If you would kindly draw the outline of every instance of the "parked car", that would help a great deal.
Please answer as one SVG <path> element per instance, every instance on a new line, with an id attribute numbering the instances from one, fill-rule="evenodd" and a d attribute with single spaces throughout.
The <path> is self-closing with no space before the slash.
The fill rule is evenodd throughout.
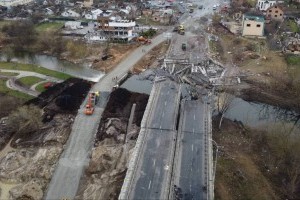
<path id="1" fill-rule="evenodd" d="M 203 9 L 203 5 L 201 5 L 197 8 L 202 9 Z"/>

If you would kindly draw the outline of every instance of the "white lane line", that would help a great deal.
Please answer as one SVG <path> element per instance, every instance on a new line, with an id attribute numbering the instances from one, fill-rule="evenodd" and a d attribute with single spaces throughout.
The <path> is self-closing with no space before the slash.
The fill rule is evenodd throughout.
<path id="1" fill-rule="evenodd" d="M 193 131 L 193 135 L 195 132 L 194 127 L 192 131 Z"/>
<path id="2" fill-rule="evenodd" d="M 160 130 L 162 128 L 161 124 L 160 126 Z"/>
<path id="3" fill-rule="evenodd" d="M 151 185 L 151 179 L 148 186 L 148 189 L 150 189 Z"/>
<path id="4" fill-rule="evenodd" d="M 162 117 L 164 117 L 164 111 L 162 114 Z"/>
<path id="5" fill-rule="evenodd" d="M 194 121 L 196 118 L 195 117 L 195 113 L 194 116 Z"/>
<path id="6" fill-rule="evenodd" d="M 167 101 L 165 101 L 164 105 L 165 103 L 165 107 L 167 105 Z"/>
<path id="7" fill-rule="evenodd" d="M 155 158 L 153 161 L 153 168 L 155 166 L 156 160 Z"/>
<path id="8" fill-rule="evenodd" d="M 192 145 L 192 152 L 193 150 L 193 143 Z"/>

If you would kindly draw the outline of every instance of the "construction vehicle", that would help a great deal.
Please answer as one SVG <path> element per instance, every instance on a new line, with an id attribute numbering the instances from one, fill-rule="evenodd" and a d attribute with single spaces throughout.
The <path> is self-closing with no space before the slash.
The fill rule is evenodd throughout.
<path id="1" fill-rule="evenodd" d="M 174 27 L 173 32 L 177 32 L 181 35 L 184 35 L 185 34 L 185 30 L 183 25 L 179 25 L 179 26 Z"/>
<path id="2" fill-rule="evenodd" d="M 146 38 L 142 36 L 141 36 L 137 38 L 137 42 L 138 42 L 145 45 L 151 44 L 151 40 Z"/>
<path id="3" fill-rule="evenodd" d="M 56 84 L 53 82 L 47 82 L 43 85 L 44 89 L 49 89 L 49 88 L 54 86 Z"/>
<path id="4" fill-rule="evenodd" d="M 90 92 L 88 95 L 88 101 L 85 107 L 84 114 L 88 115 L 92 115 L 94 111 L 95 107 L 96 103 L 97 104 L 100 94 L 99 92 Z"/>
<path id="5" fill-rule="evenodd" d="M 186 51 L 187 46 L 186 43 L 182 43 L 182 50 L 185 51 Z"/>

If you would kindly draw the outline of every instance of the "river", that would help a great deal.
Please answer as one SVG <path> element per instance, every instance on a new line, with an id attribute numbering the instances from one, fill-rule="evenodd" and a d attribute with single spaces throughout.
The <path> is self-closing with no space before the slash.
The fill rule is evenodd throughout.
<path id="1" fill-rule="evenodd" d="M 297 120 L 297 114 L 293 112 L 273 106 L 265 104 L 248 102 L 236 97 L 232 102 L 230 107 L 228 111 L 226 112 L 225 117 L 230 119 L 239 121 L 246 125 L 254 128 L 267 129 L 278 126 L 287 128 L 287 130 L 297 133 L 298 131 L 300 134 L 300 121 L 297 122 L 295 127 L 294 125 Z M 151 70 L 148 70 L 138 75 L 134 75 L 127 79 L 120 87 L 128 90 L 134 92 L 149 94 L 151 90 L 153 83 L 152 79 L 155 76 Z M 182 97 L 188 94 L 184 94 L 185 90 L 182 90 Z"/>
<path id="2" fill-rule="evenodd" d="M 296 133 L 300 133 L 300 121 L 297 121 L 297 114 L 291 111 L 286 110 L 281 108 L 265 104 L 248 102 L 240 98 L 234 98 L 234 100 L 232 101 L 228 111 L 225 113 L 225 117 L 232 120 L 236 120 L 240 121 L 244 124 L 254 128 L 267 129 L 271 129 L 279 127 L 283 128 L 285 127 L 287 131 L 290 131 Z"/>
<path id="3" fill-rule="evenodd" d="M 56 57 L 47 55 L 34 54 L 24 53 L 24 54 L 14 57 L 10 60 L 13 62 L 21 63 L 26 64 L 33 64 L 38 65 L 42 67 L 56 71 L 62 72 L 70 75 L 76 77 L 95 82 L 97 82 L 105 75 L 99 71 L 90 68 L 88 64 L 75 64 L 65 60 L 61 60 Z M 7 56 L 3 54 L 0 55 L 0 59 L 1 61 L 5 61 L 7 60 Z"/>

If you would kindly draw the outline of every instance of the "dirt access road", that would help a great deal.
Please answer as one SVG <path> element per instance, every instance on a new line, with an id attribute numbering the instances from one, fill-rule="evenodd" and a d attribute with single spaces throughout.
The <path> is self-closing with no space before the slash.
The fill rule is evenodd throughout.
<path id="1" fill-rule="evenodd" d="M 107 100 L 102 96 L 100 100 L 100 106 L 96 107 L 94 114 L 91 116 L 87 116 L 82 113 L 87 100 L 86 99 L 79 110 L 73 125 L 71 134 L 68 140 L 67 145 L 58 163 L 55 171 L 48 188 L 45 199 L 60 199 L 64 198 L 71 199 L 75 197 L 81 176 L 84 168 L 89 162 L 89 153 L 93 144 L 93 140 L 96 132 Z M 142 46 L 133 51 L 130 55 L 119 64 L 117 65 L 115 69 L 105 76 L 97 83 L 93 86 L 92 91 L 100 91 L 102 95 L 110 92 L 115 84 L 113 80 L 114 76 L 119 78 L 122 76 L 130 69 L 147 53 L 154 47 L 162 42 L 166 39 L 162 33 L 152 40 L 152 44 L 146 46 Z M 146 50 L 143 53 L 142 49 Z"/>

